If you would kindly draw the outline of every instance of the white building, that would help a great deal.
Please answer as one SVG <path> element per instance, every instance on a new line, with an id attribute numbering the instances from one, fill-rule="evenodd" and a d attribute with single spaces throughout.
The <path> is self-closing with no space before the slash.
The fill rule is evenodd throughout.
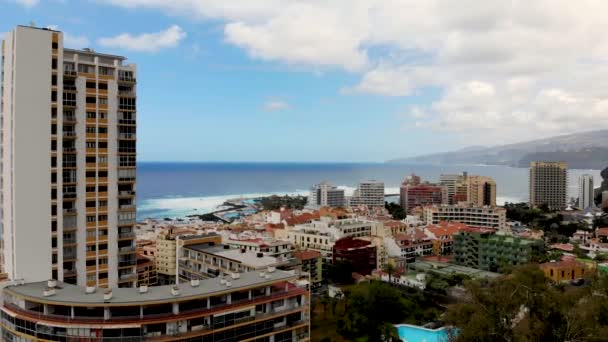
<path id="1" fill-rule="evenodd" d="M 578 200 L 579 202 L 578 207 L 583 210 L 594 206 L 594 187 L 593 176 L 589 174 L 584 174 L 579 177 L 579 191 Z"/>
<path id="2" fill-rule="evenodd" d="M 374 180 L 370 180 L 359 183 L 359 185 L 350 199 L 350 206 L 365 205 L 369 207 L 384 207 L 385 200 L 384 196 L 385 194 L 385 186 L 383 182 Z"/>
<path id="3" fill-rule="evenodd" d="M 318 184 L 314 185 L 311 189 L 308 200 L 308 206 L 313 208 L 328 207 L 344 207 L 346 203 L 345 198 L 344 190 L 325 182 Z"/>
<path id="4" fill-rule="evenodd" d="M 136 67 L 124 63 L 125 57 L 99 53 L 89 50 L 71 50 L 63 47 L 63 33 L 53 30 L 19 26 L 6 35 L 2 45 L 2 109 L 2 223 L 5 264 L 9 278 L 34 282 L 53 278 L 64 282 L 83 286 L 122 287 L 134 286 L 137 280 L 136 261 L 133 227 L 135 223 L 136 133 Z"/>
<path id="5" fill-rule="evenodd" d="M 423 219 L 427 225 L 438 224 L 442 221 L 453 222 L 459 222 L 473 227 L 492 228 L 504 231 L 508 231 L 508 227 L 506 221 L 506 209 L 499 207 L 488 207 L 490 206 L 479 207 L 468 205 L 436 205 L 423 207 Z"/>

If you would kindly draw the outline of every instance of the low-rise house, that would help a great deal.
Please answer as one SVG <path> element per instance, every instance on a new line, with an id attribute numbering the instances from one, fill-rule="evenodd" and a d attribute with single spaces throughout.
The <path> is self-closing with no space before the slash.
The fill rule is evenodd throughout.
<path id="1" fill-rule="evenodd" d="M 566 259 L 559 261 L 555 261 L 544 263 L 539 266 L 542 271 L 544 272 L 545 276 L 555 282 L 575 281 L 583 278 L 590 273 L 587 267 L 584 263 L 577 261 L 573 259 Z"/>

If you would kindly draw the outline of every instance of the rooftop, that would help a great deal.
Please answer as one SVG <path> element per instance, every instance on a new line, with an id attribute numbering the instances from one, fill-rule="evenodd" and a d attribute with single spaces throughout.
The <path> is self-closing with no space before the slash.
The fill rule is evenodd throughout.
<path id="1" fill-rule="evenodd" d="M 266 273 L 270 278 L 260 277 L 259 272 L 251 272 L 241 273 L 238 279 L 228 278 L 231 283 L 231 288 L 220 283 L 220 279 L 216 278 L 201 280 L 199 286 L 194 287 L 187 283 L 179 284 L 179 295 L 173 295 L 171 289 L 174 285 L 148 287 L 147 293 L 140 293 L 138 288 L 112 288 L 112 297 L 108 302 L 104 301 L 104 295 L 105 289 L 97 289 L 95 293 L 87 294 L 84 287 L 58 282 L 55 295 L 46 297 L 42 294 L 47 288 L 47 282 L 38 282 L 21 285 L 8 286 L 3 290 L 36 301 L 79 306 L 84 306 L 92 304 L 99 304 L 109 306 L 118 306 L 128 304 L 145 305 L 159 302 L 188 300 L 198 297 L 207 297 L 219 293 L 253 287 L 267 285 L 279 281 L 295 280 L 297 278 L 292 274 L 284 271 L 276 270 L 271 273 Z"/>
<path id="2" fill-rule="evenodd" d="M 227 259 L 239 262 L 244 265 L 256 268 L 261 268 L 269 266 L 273 266 L 282 263 L 276 257 L 268 256 L 258 253 L 246 250 L 235 248 L 226 249 L 223 245 L 211 245 L 207 243 L 197 244 L 185 246 L 184 248 L 214 255 Z"/>
<path id="3" fill-rule="evenodd" d="M 294 252 L 294 256 L 298 259 L 303 260 L 308 260 L 317 258 L 321 257 L 321 253 L 317 251 L 309 250 L 301 250 L 303 251 L 298 251 Z"/>

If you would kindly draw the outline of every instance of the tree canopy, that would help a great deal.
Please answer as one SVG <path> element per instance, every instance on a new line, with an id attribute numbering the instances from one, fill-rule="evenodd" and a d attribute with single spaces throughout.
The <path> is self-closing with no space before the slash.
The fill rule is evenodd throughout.
<path id="1" fill-rule="evenodd" d="M 459 329 L 459 341 L 604 341 L 608 335 L 608 281 L 605 277 L 593 279 L 590 286 L 578 288 L 567 288 L 563 286 L 553 286 L 535 264 L 516 268 L 512 274 L 506 275 L 485 285 L 477 281 L 465 282 L 469 297 L 464 301 L 449 307 L 446 316 L 446 321 Z"/>

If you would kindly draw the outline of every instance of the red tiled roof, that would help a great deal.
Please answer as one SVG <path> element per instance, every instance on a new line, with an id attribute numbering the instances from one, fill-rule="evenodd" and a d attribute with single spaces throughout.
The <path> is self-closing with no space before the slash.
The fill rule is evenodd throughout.
<path id="1" fill-rule="evenodd" d="M 599 228 L 596 230 L 596 234 L 599 236 L 602 235 L 602 236 L 604 235 L 608 235 L 608 227 L 602 227 L 604 228 Z"/>
<path id="2" fill-rule="evenodd" d="M 574 250 L 574 246 L 572 244 L 566 243 L 558 243 L 550 246 L 552 249 L 556 249 L 564 251 L 571 252 Z"/>

